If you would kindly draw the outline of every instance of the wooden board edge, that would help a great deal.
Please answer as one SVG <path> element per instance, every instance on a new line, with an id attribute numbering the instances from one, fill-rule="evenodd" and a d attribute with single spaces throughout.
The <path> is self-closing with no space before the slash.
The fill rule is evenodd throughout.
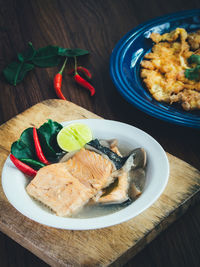
<path id="1" fill-rule="evenodd" d="M 164 230 L 186 212 L 188 208 L 194 204 L 200 198 L 199 189 L 194 194 L 189 197 L 182 203 L 164 219 L 155 225 L 155 228 L 148 231 L 142 239 L 138 241 L 136 245 L 125 252 L 112 262 L 110 266 L 120 266 L 126 263 L 130 259 L 132 258 L 140 251 L 149 243 L 154 239 Z M 43 250 L 41 250 L 27 239 L 27 240 L 23 239 L 24 237 L 18 233 L 14 232 L 0 220 L 0 227 L 1 231 L 7 235 L 12 239 L 30 251 L 38 257 L 48 264 L 52 266 L 71 266 L 66 264 L 66 262 L 60 261 L 58 263 L 58 259 L 47 253 L 45 255 Z M 55 99 L 49 99 L 42 102 L 36 104 L 29 108 L 42 104 L 52 107 L 51 106 L 53 102 L 55 106 Z M 88 113 L 95 115 L 91 112 L 75 104 L 68 101 L 68 102 L 81 110 L 81 109 Z M 11 119 L 9 121 L 27 112 L 26 109 L 25 111 L 17 115 Z M 10 152 L 2 147 L 3 150 L 9 153 Z M 166 154 L 172 156 L 172 155 L 166 152 Z M 57 101 L 66 101 L 64 100 L 56 100 Z M 191 166 L 188 162 L 187 164 Z M 182 160 L 184 163 L 187 163 Z M 107 266 L 109 265 L 104 265 Z"/>
<path id="2" fill-rule="evenodd" d="M 89 113 L 94 116 L 95 115 L 97 119 L 98 118 L 104 119 L 98 115 L 95 114 L 93 112 L 86 109 L 74 103 L 67 100 L 57 99 L 46 99 L 48 100 L 44 100 L 31 106 L 27 109 L 21 112 L 8 120 L 1 124 L 0 123 L 0 127 L 1 129 L 4 125 L 12 120 L 13 120 L 22 115 L 28 111 L 32 108 L 33 108 L 41 104 L 51 107 L 52 105 L 54 106 L 55 101 L 57 102 L 70 103 L 70 105 L 72 105 L 77 108 L 86 112 Z M 87 118 L 86 116 L 85 118 Z"/>
<path id="3" fill-rule="evenodd" d="M 113 267 L 119 267 L 124 265 L 141 251 L 149 244 L 155 239 L 165 230 L 170 226 L 184 214 L 186 213 L 189 208 L 196 205 L 200 200 L 200 189 L 196 192 L 177 207 L 177 209 L 173 211 L 166 217 L 157 224 L 155 224 L 155 228 L 148 232 L 147 232 L 145 236 L 140 240 L 138 241 L 136 245 L 128 250 L 123 254 L 121 255 L 114 261 L 109 265 L 106 266 Z"/>
<path id="4" fill-rule="evenodd" d="M 30 107 L 31 108 L 37 105 L 42 104 L 52 107 L 50 106 L 54 105 L 55 102 L 59 102 L 68 103 L 71 105 L 72 105 L 76 108 L 78 108 L 78 109 L 88 113 L 91 114 L 92 118 L 95 115 L 96 118 L 99 118 L 104 119 L 95 113 L 93 113 L 93 112 L 86 109 L 72 102 L 67 100 L 57 99 L 48 99 L 43 101 L 42 101 Z M 24 113 L 26 111 L 25 109 Z M 85 117 L 86 119 L 88 118 L 86 117 Z"/>
<path id="5" fill-rule="evenodd" d="M 187 211 L 189 207 L 194 206 L 200 199 L 200 188 L 193 196 L 187 199 L 180 205 L 179 205 L 177 209 L 170 213 L 168 217 L 167 216 L 167 221 L 163 219 L 161 222 L 155 225 L 155 228 L 148 232 L 146 234 L 136 245 L 128 250 L 123 254 L 119 256 L 116 260 L 108 265 L 102 265 L 104 266 L 117 267 L 122 266 L 135 256 L 150 243 L 162 232 L 165 230 L 173 223 L 178 219 Z M 16 232 L 12 232 L 10 228 L 0 222 L 0 227 L 1 231 L 12 239 L 20 245 L 28 250 L 46 263 L 53 267 L 65 267 L 70 265 L 65 262 L 61 261 L 58 262 L 58 259 L 53 257 L 52 255 L 48 255 L 48 253 L 44 254 L 44 251 L 39 249 L 30 242 Z"/>
<path id="6" fill-rule="evenodd" d="M 57 258 L 53 258 L 52 255 L 50 256 L 47 254 L 46 253 L 45 255 L 43 250 L 41 250 L 36 246 L 34 246 L 34 244 L 30 242 L 21 235 L 18 235 L 20 234 L 13 231 L 8 227 L 4 226 L 6 225 L 0 222 L 0 229 L 2 233 L 3 233 L 20 245 L 35 255 L 40 259 L 51 266 L 53 266 L 52 263 L 55 266 L 61 267 L 59 266 L 66 266 L 66 264 L 59 263 Z M 45 258 L 44 259 L 44 254 L 45 256 Z"/>

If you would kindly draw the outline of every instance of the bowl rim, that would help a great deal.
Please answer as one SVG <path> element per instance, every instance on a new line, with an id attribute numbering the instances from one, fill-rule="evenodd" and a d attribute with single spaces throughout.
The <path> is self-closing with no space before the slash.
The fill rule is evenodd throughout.
<path id="1" fill-rule="evenodd" d="M 124 123 L 116 121 L 111 120 L 95 119 L 83 119 L 79 120 L 66 121 L 62 123 L 64 126 L 74 122 L 78 122 L 85 123 L 89 125 L 97 125 L 97 129 L 103 125 L 107 124 L 107 128 L 111 126 L 115 129 L 119 128 L 121 132 L 127 136 L 127 131 L 131 131 L 131 135 L 137 136 L 146 140 L 147 144 L 149 144 L 152 149 L 153 146 L 153 154 L 160 156 L 163 162 L 164 170 L 161 166 L 162 177 L 163 181 L 158 181 L 158 185 L 156 184 L 156 188 L 158 186 L 159 191 L 149 198 L 144 192 L 137 200 L 128 206 L 114 213 L 107 215 L 99 217 L 95 217 L 87 219 L 65 218 L 54 215 L 48 213 L 48 218 L 39 218 L 39 216 L 45 212 L 38 211 L 36 215 L 32 214 L 29 210 L 30 207 L 20 207 L 18 203 L 13 202 L 14 197 L 11 193 L 7 184 L 6 183 L 6 179 L 8 179 L 7 172 L 9 164 L 12 164 L 8 156 L 4 165 L 2 175 L 2 184 L 3 190 L 9 202 L 21 213 L 30 219 L 44 225 L 57 228 L 71 230 L 89 230 L 103 228 L 115 225 L 129 220 L 133 218 L 151 206 L 160 196 L 163 192 L 167 184 L 169 176 L 169 162 L 166 154 L 164 150 L 158 142 L 151 136 L 147 133 L 131 125 Z M 25 179 L 25 176 L 17 169 L 16 169 L 13 164 L 12 169 L 12 174 L 17 174 L 19 179 Z M 153 170 L 154 175 L 158 178 L 158 168 Z M 137 206 L 134 208 L 136 202 L 139 208 L 137 210 Z M 132 211 L 135 211 L 133 217 Z M 29 198 L 31 199 L 31 196 L 26 196 Z M 147 198 L 148 200 L 148 204 L 146 204 Z M 155 162 L 152 166 L 155 167 Z M 148 187 L 151 189 L 152 185 Z"/>

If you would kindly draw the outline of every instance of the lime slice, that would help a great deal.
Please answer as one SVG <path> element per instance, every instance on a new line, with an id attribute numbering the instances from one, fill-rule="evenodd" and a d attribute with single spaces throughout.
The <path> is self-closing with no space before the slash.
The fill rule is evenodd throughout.
<path id="1" fill-rule="evenodd" d="M 69 152 L 72 151 L 77 150 L 81 148 L 88 142 L 92 140 L 92 132 L 90 128 L 87 125 L 79 123 L 75 123 L 64 127 L 61 129 L 57 136 L 57 140 L 58 144 L 62 150 Z"/>

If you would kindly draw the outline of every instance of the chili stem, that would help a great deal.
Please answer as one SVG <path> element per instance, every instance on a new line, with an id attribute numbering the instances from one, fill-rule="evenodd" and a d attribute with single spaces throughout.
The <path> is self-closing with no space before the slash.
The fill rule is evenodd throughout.
<path id="1" fill-rule="evenodd" d="M 74 57 L 75 63 L 75 75 L 77 75 L 78 74 L 77 69 L 77 57 L 76 56 Z"/>
<path id="2" fill-rule="evenodd" d="M 61 69 L 58 73 L 62 74 L 63 71 L 67 62 L 67 58 L 68 60 L 67 56 L 66 58 Z"/>

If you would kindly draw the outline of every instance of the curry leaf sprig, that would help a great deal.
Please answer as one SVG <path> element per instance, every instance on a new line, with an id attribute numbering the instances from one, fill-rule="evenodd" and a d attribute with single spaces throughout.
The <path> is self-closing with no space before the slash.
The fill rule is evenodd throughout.
<path id="1" fill-rule="evenodd" d="M 18 53 L 17 57 L 17 61 L 11 62 L 3 71 L 4 76 L 9 83 L 16 86 L 16 84 L 22 81 L 28 72 L 36 67 L 41 67 L 43 68 L 58 66 L 63 57 L 76 57 L 85 55 L 89 54 L 89 51 L 77 48 L 78 49 L 61 48 L 63 47 L 48 45 L 50 46 L 43 47 L 36 50 L 33 46 L 31 42 L 29 42 L 28 45 L 28 49 L 21 53 Z"/>
<path id="2" fill-rule="evenodd" d="M 200 81 L 200 55 L 192 54 L 194 55 L 191 55 L 188 59 L 188 63 L 191 64 L 196 64 L 196 66 L 192 68 L 186 69 L 184 75 L 185 73 L 185 77 L 190 80 Z"/>

